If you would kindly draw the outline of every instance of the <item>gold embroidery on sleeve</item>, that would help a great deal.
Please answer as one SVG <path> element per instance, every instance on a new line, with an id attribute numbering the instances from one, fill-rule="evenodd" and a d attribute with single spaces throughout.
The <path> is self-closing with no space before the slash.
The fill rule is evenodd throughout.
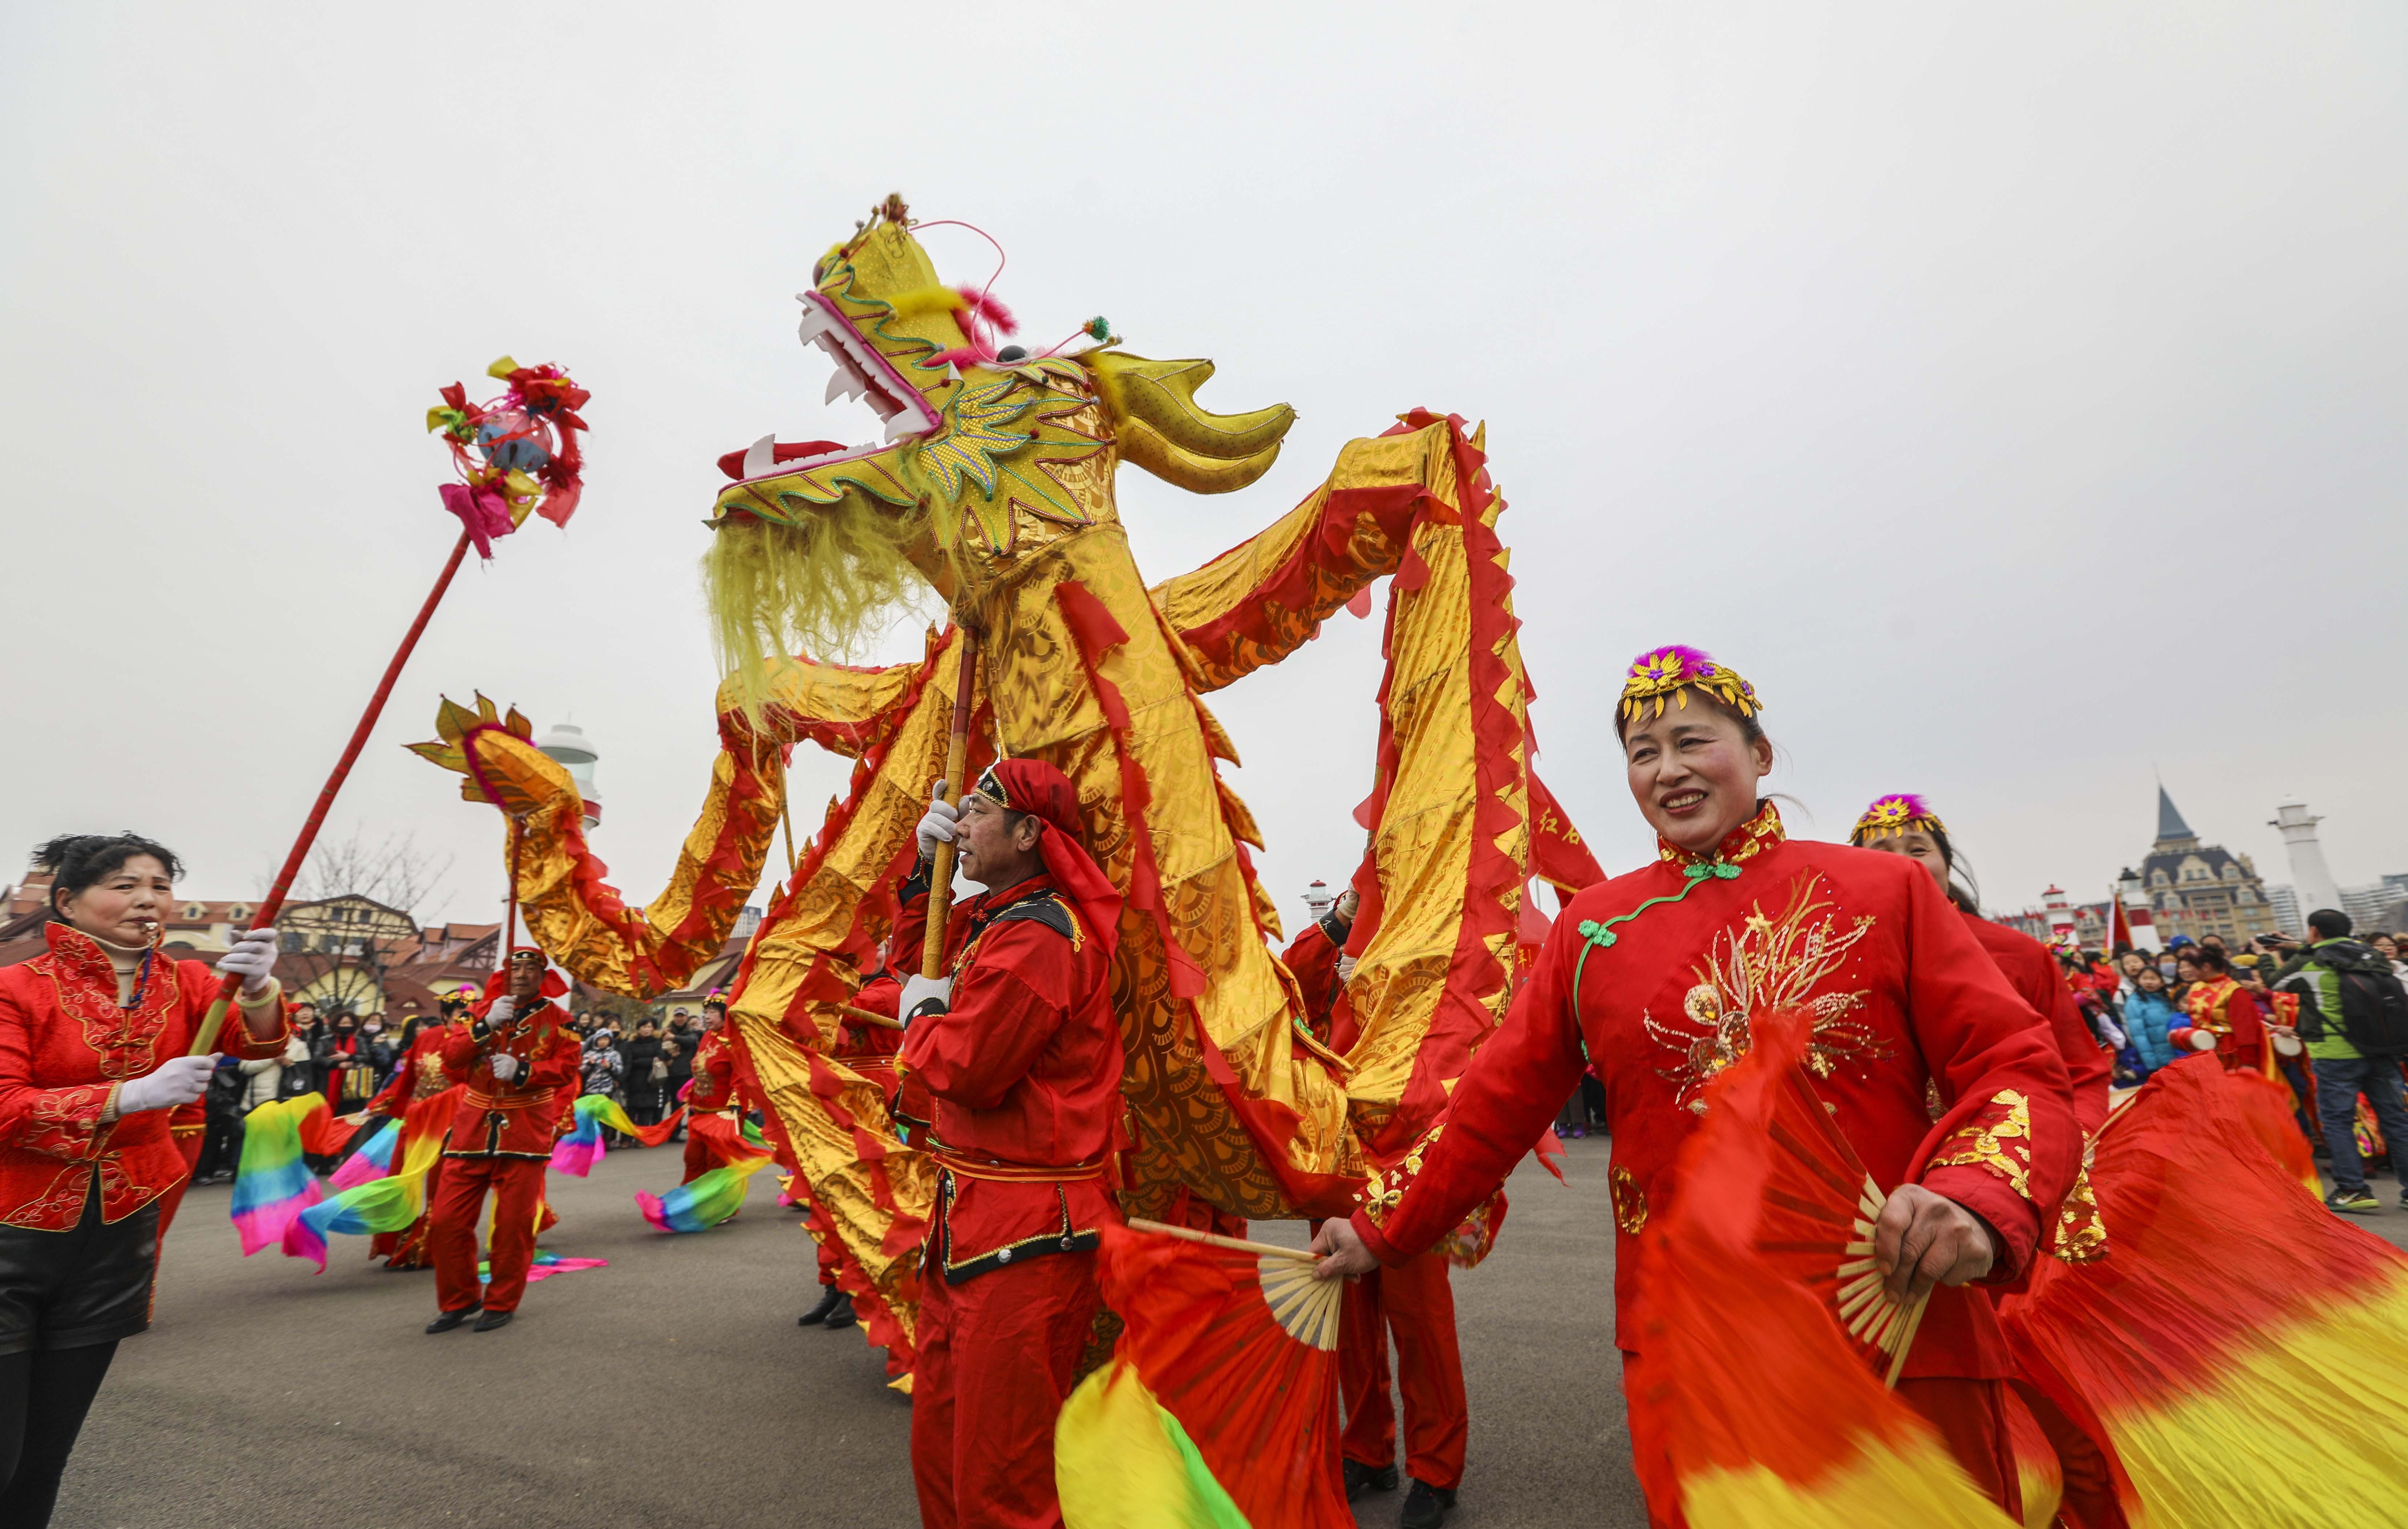
<path id="1" fill-rule="evenodd" d="M 2028 1200 L 2031 1198 L 2028 1179 L 2031 1162 L 2029 1102 L 2024 1093 L 2010 1090 L 1998 1093 L 1943 1143 L 1928 1166 L 1980 1166 L 2007 1181 L 2014 1193 Z"/>

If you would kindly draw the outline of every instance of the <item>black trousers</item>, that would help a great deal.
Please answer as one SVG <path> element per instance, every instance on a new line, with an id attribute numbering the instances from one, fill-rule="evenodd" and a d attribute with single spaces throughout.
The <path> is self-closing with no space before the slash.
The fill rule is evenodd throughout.
<path id="1" fill-rule="evenodd" d="M 44 1529 L 50 1522 L 64 1471 L 88 1411 L 112 1361 L 116 1341 L 77 1348 L 21 1352 L 0 1357 L 0 1529 Z"/>
<path id="2" fill-rule="evenodd" d="M 0 1227 L 0 1529 L 40 1529 L 50 1522 L 64 1466 L 121 1339 L 146 1329 L 156 1263 L 159 1214 L 156 1202 L 114 1223 L 104 1222 L 96 1177 L 78 1224 L 64 1233 Z"/>

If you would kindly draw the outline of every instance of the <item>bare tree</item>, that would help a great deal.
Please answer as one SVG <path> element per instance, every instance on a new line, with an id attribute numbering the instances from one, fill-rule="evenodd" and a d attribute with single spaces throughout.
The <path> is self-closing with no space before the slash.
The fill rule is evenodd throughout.
<path id="1" fill-rule="evenodd" d="M 388 967 L 408 962 L 416 951 L 418 911 L 450 870 L 452 859 L 421 850 L 410 833 L 391 834 L 372 843 L 356 828 L 347 840 L 319 843 L 294 887 L 293 897 L 277 922 L 295 991 L 311 991 L 325 1011 L 363 1011 L 378 1002 Z M 262 893 L 273 879 L 262 878 Z"/>
<path id="2" fill-rule="evenodd" d="M 453 859 L 449 854 L 438 857 L 416 845 L 413 831 L 389 835 L 372 844 L 357 827 L 348 839 L 333 843 L 319 841 L 295 883 L 292 896 L 298 901 L 320 901 L 346 895 L 364 896 L 417 919 L 419 910 L 452 869 Z M 263 896 L 270 879 L 263 879 Z"/>

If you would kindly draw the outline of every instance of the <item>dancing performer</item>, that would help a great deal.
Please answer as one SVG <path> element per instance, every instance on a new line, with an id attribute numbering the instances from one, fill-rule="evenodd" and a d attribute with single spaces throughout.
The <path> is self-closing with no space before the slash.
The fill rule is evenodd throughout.
<path id="1" fill-rule="evenodd" d="M 727 1008 L 724 998 L 714 995 L 703 1006 L 702 1035 L 694 1055 L 692 1079 L 685 1100 L 688 1111 L 682 1183 L 691 1183 L 706 1173 L 756 1153 L 744 1141 L 741 1131 L 742 1104 L 734 1051 L 724 1031 Z"/>
<path id="2" fill-rule="evenodd" d="M 1347 1286 L 1340 1331 L 1340 1388 L 1345 1421 L 1340 1450 L 1347 1499 L 1398 1489 L 1397 1409 L 1392 1396 L 1388 1350 L 1394 1339 L 1406 1438 L 1406 1474 L 1412 1482 L 1399 1519 L 1405 1529 L 1426 1529 L 1438 1523 L 1460 1489 L 1468 1443 L 1468 1411 L 1448 1263 L 1443 1253 L 1432 1250 L 1397 1267 L 1369 1272 Z M 1359 900 L 1351 887 L 1282 954 L 1305 994 L 1307 1020 L 1317 1040 L 1344 1048 L 1330 1038 L 1343 987 L 1344 951 Z"/>
<path id="3" fill-rule="evenodd" d="M 467 1017 L 468 1000 L 461 993 L 451 993 L 439 999 L 437 1018 L 415 1018 L 407 1024 L 403 1050 L 384 1088 L 368 1106 L 367 1114 L 391 1119 L 399 1128 L 411 1106 L 436 1096 L 453 1086 L 442 1056 L 451 1025 Z M 401 1231 L 375 1234 L 370 1256 L 386 1258 L 385 1269 L 397 1272 L 427 1267 L 432 1261 L 427 1240 L 433 1213 L 427 1210 Z M 438 1157 L 426 1180 L 425 1200 L 431 1207 L 439 1193 L 443 1164 Z"/>
<path id="4" fill-rule="evenodd" d="M 437 1277 L 439 1315 L 424 1329 L 431 1334 L 447 1332 L 476 1316 L 475 1331 L 489 1332 L 511 1322 L 532 1262 L 546 1168 L 553 1148 L 560 1089 L 575 1084 L 582 1048 L 554 999 L 566 990 L 539 950 L 523 947 L 511 951 L 505 974 L 508 991 L 488 1000 L 473 1021 L 448 1028 L 441 1052 L 448 1079 L 466 1086 L 446 1140 L 441 1185 L 431 1204 L 428 1244 Z M 480 1293 L 477 1225 L 489 1186 L 494 1196 L 489 1263 L 491 1280 Z"/>
<path id="5" fill-rule="evenodd" d="M 1079 842 L 1078 799 L 1070 782 L 1051 764 L 1014 758 L 991 766 L 956 809 L 939 797 L 918 828 L 924 863 L 940 841 L 958 844 L 962 874 L 989 890 L 956 907 L 947 927 L 948 978 L 911 977 L 900 999 L 909 1020 L 900 1065 L 924 1084 L 935 1106 L 929 1150 L 940 1168 L 936 1207 L 923 1255 L 911 1443 L 914 1481 L 927 1529 L 1060 1524 L 1053 1465 L 1054 1425 L 1100 1304 L 1094 1260 L 1103 1227 L 1120 1220 L 1108 1181 L 1116 1141 L 1124 1053 L 1107 984 L 1122 899 Z M 924 895 L 909 905 L 894 948 L 916 950 L 927 907 Z"/>
<path id="6" fill-rule="evenodd" d="M 2211 945 L 2185 947 L 2177 960 L 2178 974 L 2186 984 L 2180 1004 L 2194 1032 L 2213 1036 L 2215 1053 L 2226 1071 L 2262 1070 L 2265 1041 L 2264 1016 L 2256 998 L 2232 979 L 2227 952 Z"/>
<path id="7" fill-rule="evenodd" d="M 1904 856 L 1922 865 L 1962 915 L 1970 931 L 2027 1004 L 2046 1022 L 2069 1077 L 2077 1118 L 2086 1136 L 2095 1135 L 2107 1118 L 2114 1061 L 2085 1019 L 2057 958 L 2039 940 L 1981 917 L 1977 897 L 1962 883 L 1956 848 L 1943 823 L 1919 795 L 1897 793 L 1877 799 L 1865 809 L 1851 834 L 1850 844 Z"/>
<path id="8" fill-rule="evenodd" d="M 1615 1149 L 1610 1178 L 1617 1229 L 1617 1329 L 1639 1473 L 1659 1523 L 1676 1516 L 1643 1332 L 1633 1317 L 1639 1232 L 1676 1188 L 1670 1172 L 1704 1082 L 1747 1052 L 1752 1016 L 1779 1009 L 1812 1015 L 1807 1059 L 1817 1094 L 1886 1197 L 1874 1230 L 1875 1257 L 1895 1300 L 1929 1300 L 1898 1389 L 1938 1430 L 1977 1485 L 2011 1511 L 2018 1494 L 2001 1387 L 2013 1369 L 1988 1298 L 1971 1286 L 2018 1280 L 2075 1174 L 2082 1144 L 2064 1066 L 2039 1019 L 2000 973 L 1928 876 L 1891 855 L 1788 839 L 1778 811 L 1756 788 L 1773 762 L 1752 686 L 1699 651 L 1671 647 L 1643 654 L 1630 668 L 1617 713 L 1631 794 L 1658 836 L 1657 862 L 1577 893 L 1553 925 L 1538 966 L 1502 1027 L 1471 1060 L 1440 1122 L 1372 1185 L 1352 1221 L 1327 1222 L 1314 1242 L 1325 1278 L 1398 1267 L 1433 1245 L 1490 1193 L 1539 1138 L 1591 1056 L 1606 1087 Z M 1927 1113 L 1927 1089 L 1937 1090 L 1941 1118 Z"/>
<path id="9" fill-rule="evenodd" d="M 35 865 L 53 875 L 45 953 L 0 972 L 0 1523 L 47 1524 L 64 1467 L 119 1342 L 148 1328 L 165 1199 L 185 1183 L 189 1166 L 170 1136 L 170 1113 L 203 1095 L 219 1059 L 187 1054 L 223 976 L 239 976 L 240 1028 L 226 1034 L 235 1055 L 252 1060 L 280 1056 L 288 1036 L 273 970 L 278 946 L 273 929 L 244 933 L 213 974 L 206 965 L 164 957 L 157 944 L 181 864 L 164 845 L 126 833 L 56 837 L 35 850 Z"/>

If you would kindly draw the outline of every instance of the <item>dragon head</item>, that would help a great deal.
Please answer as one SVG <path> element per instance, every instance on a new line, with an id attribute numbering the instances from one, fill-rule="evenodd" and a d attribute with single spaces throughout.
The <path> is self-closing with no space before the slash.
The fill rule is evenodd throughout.
<path id="1" fill-rule="evenodd" d="M 1119 352 L 1101 318 L 1070 338 L 1096 342 L 1074 355 L 991 343 L 1010 320 L 982 292 L 942 286 L 899 196 L 891 196 L 820 261 L 803 303 L 800 340 L 835 364 L 826 396 L 863 400 L 885 422 L 882 443 L 849 446 L 824 441 L 781 445 L 768 436 L 721 461 L 733 482 L 717 496 L 704 575 L 723 661 L 749 709 L 764 693 L 767 661 L 797 649 L 848 654 L 929 588 L 956 607 L 1035 548 L 1117 518 L 1111 485 L 1117 461 L 1126 459 L 1194 493 L 1223 493 L 1248 485 L 1270 466 L 1295 414 L 1284 404 L 1241 416 L 1209 415 L 1192 397 L 1212 370 L 1210 361 L 1154 362 Z"/>

